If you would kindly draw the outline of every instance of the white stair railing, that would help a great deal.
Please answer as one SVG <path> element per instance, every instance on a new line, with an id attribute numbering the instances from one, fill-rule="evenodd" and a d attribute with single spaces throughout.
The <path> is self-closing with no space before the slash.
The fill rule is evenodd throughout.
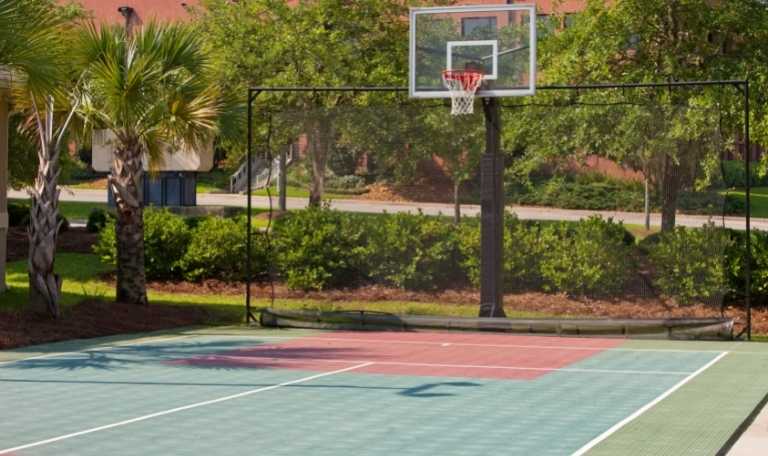
<path id="1" fill-rule="evenodd" d="M 271 170 L 267 161 L 259 157 L 253 157 L 251 162 L 252 166 L 251 173 L 251 190 L 261 189 L 269 186 L 272 181 L 277 179 L 280 169 L 280 161 L 279 157 L 273 159 L 271 165 Z M 230 178 L 230 193 L 245 193 L 247 186 L 247 161 L 244 161 L 237 170 Z M 286 166 L 290 165 L 294 160 L 295 144 L 287 145 L 286 156 Z"/>

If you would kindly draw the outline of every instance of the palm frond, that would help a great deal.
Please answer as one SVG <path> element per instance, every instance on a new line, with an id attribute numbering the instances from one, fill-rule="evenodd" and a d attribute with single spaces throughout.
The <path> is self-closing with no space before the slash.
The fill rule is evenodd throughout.
<path id="1" fill-rule="evenodd" d="M 82 57 L 87 65 L 88 92 L 89 102 L 84 104 L 83 115 L 91 118 L 91 123 L 103 125 L 117 133 L 119 137 L 131 137 L 141 143 L 151 158 L 157 159 L 161 154 L 162 144 L 173 144 L 185 147 L 207 146 L 218 130 L 220 117 L 227 105 L 216 87 L 208 80 L 208 59 L 198 34 L 187 25 L 161 25 L 150 23 L 130 36 L 115 28 L 105 27 L 100 29 L 90 26 L 81 38 Z"/>
<path id="2" fill-rule="evenodd" d="M 64 45 L 60 35 L 61 27 L 67 19 L 59 14 L 50 2 L 42 0 L 27 0 L 22 2 L 17 0 L 0 0 L 0 64 L 12 73 L 15 81 L 21 82 L 13 87 L 20 93 L 31 92 L 37 94 L 51 93 L 58 88 L 58 84 L 67 72 L 62 69 L 66 66 Z"/>

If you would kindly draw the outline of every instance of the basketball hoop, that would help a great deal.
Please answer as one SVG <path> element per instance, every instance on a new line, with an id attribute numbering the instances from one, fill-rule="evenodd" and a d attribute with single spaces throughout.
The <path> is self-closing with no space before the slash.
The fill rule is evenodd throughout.
<path id="1" fill-rule="evenodd" d="M 458 115 L 473 114 L 474 100 L 476 92 L 482 83 L 484 74 L 476 70 L 446 70 L 442 72 L 442 77 L 445 87 L 449 90 L 452 102 L 452 106 L 451 115 Z"/>

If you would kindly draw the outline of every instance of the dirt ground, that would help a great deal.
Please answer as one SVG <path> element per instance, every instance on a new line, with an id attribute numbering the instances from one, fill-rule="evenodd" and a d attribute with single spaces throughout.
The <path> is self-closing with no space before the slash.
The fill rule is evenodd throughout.
<path id="1" fill-rule="evenodd" d="M 672 301 L 652 298 L 629 297 L 621 299 L 575 298 L 566 295 L 537 292 L 523 292 L 504 295 L 504 309 L 568 316 L 615 318 L 649 318 L 716 317 L 725 316 L 734 319 L 737 335 L 746 323 L 746 315 L 742 306 L 730 305 L 722 309 L 716 305 L 698 304 L 680 305 Z M 275 298 L 286 299 L 309 299 L 329 302 L 338 301 L 401 301 L 443 303 L 450 305 L 478 303 L 480 298 L 478 290 L 450 290 L 438 292 L 414 292 L 374 285 L 355 288 L 306 292 L 289 289 L 278 282 L 275 286 Z M 239 295 L 243 293 L 243 285 L 211 280 L 200 283 L 180 282 L 151 282 L 149 287 L 156 290 L 173 293 L 227 295 Z M 768 308 L 753 308 L 753 333 L 768 334 Z M 255 283 L 252 288 L 253 296 L 264 298 L 271 296 L 271 286 L 265 283 Z"/>
<path id="2" fill-rule="evenodd" d="M 97 234 L 88 232 L 85 228 L 71 228 L 66 231 L 60 233 L 57 248 L 59 252 L 74 253 L 92 253 L 92 246 L 97 240 Z M 29 246 L 27 232 L 25 228 L 11 227 L 8 232 L 7 253 L 7 261 L 19 261 L 27 259 L 29 252 Z"/>
<path id="3" fill-rule="evenodd" d="M 123 304 L 88 301 L 67 309 L 59 321 L 27 313 L 0 312 L 0 349 L 69 339 L 93 337 L 125 333 L 164 329 L 210 322 L 213 316 L 207 308 L 152 305 L 146 308 Z M 721 317 L 720 306 L 699 304 L 683 305 L 657 298 L 629 297 L 619 299 L 575 298 L 564 295 L 535 292 L 523 292 L 505 295 L 505 308 L 509 310 L 528 311 L 567 316 L 623 318 Z M 447 305 L 479 303 L 478 290 L 461 289 L 438 292 L 413 292 L 373 285 L 349 289 L 327 290 L 320 292 L 307 292 L 291 290 L 279 283 L 275 285 L 275 298 L 310 299 L 329 302 L 338 301 L 405 301 L 439 303 Z M 151 282 L 148 287 L 155 290 L 174 293 L 229 295 L 243 295 L 243 285 L 211 280 L 200 283 L 180 282 Z M 97 236 L 82 229 L 71 229 L 59 236 L 59 252 L 89 253 Z M 24 260 L 28 253 L 27 233 L 22 229 L 12 228 L 9 233 L 9 261 Z M 753 333 L 768 334 L 768 308 L 758 307 L 753 310 Z M 741 306 L 729 306 L 723 309 L 723 315 L 736 319 L 736 334 L 744 328 L 746 314 Z M 253 284 L 253 296 L 270 297 L 270 286 L 266 283 Z"/>
<path id="4" fill-rule="evenodd" d="M 192 325 L 205 324 L 211 320 L 212 316 L 208 310 L 200 307 L 166 306 L 161 305 L 139 306 L 99 301 L 87 301 L 64 310 L 62 317 L 58 320 L 53 320 L 44 315 L 37 315 L 27 312 L 0 312 L 0 349 L 4 349 L 64 340 L 96 337 L 128 333 L 160 330 Z"/>

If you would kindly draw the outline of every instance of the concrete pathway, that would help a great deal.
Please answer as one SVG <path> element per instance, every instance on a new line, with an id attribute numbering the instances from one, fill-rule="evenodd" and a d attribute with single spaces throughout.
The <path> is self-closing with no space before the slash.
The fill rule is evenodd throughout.
<path id="1" fill-rule="evenodd" d="M 577 210 L 542 207 L 520 206 L 508 206 L 508 210 L 515 213 L 520 219 L 539 220 L 575 221 L 594 215 L 598 215 L 628 224 L 644 225 L 644 214 L 632 212 L 584 210 Z M 453 205 L 440 203 L 399 202 L 352 199 L 338 199 L 331 202 L 333 208 L 344 211 L 368 213 L 397 212 L 416 212 L 420 210 L 427 215 L 453 215 Z M 677 226 L 698 227 L 712 220 L 718 225 L 724 224 L 726 228 L 745 230 L 745 218 L 736 216 L 717 217 L 677 214 Z M 208 206 L 246 207 L 246 195 L 236 194 L 198 193 L 197 197 L 198 205 Z M 106 202 L 106 190 L 74 189 L 64 187 L 60 197 L 64 201 L 95 202 Z M 288 209 L 304 208 L 307 204 L 307 198 L 287 198 Z M 462 205 L 462 215 L 475 216 L 480 214 L 480 205 Z M 768 219 L 752 218 L 752 229 L 768 230 Z M 269 207 L 268 197 L 253 196 L 253 205 L 257 208 Z M 27 192 L 10 190 L 8 198 L 28 198 Z M 661 214 L 653 213 L 651 219 L 651 226 L 660 226 Z M 273 197 L 273 205 L 277 205 L 277 199 Z"/>
<path id="2" fill-rule="evenodd" d="M 765 407 L 755 420 L 736 443 L 729 452 L 727 456 L 745 456 L 768 455 L 768 407 Z"/>

